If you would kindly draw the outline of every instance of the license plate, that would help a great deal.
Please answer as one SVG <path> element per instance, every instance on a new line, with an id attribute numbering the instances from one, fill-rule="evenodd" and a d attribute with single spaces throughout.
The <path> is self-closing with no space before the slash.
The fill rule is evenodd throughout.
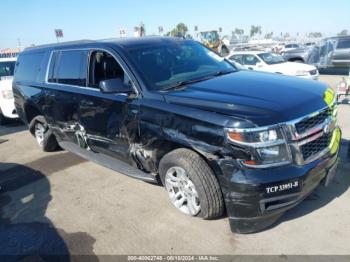
<path id="1" fill-rule="evenodd" d="M 333 179 L 336 173 L 337 168 L 338 164 L 338 160 L 333 166 L 333 167 L 330 168 L 327 173 L 324 184 L 326 187 L 329 186 L 329 185 Z"/>

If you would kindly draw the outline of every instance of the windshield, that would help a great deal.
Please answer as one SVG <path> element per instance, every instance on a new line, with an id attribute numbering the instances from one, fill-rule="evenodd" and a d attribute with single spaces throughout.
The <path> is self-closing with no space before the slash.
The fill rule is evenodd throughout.
<path id="1" fill-rule="evenodd" d="M 283 57 L 279 55 L 268 53 L 262 53 L 257 55 L 267 64 L 270 65 L 275 64 L 284 63 L 285 61 Z"/>
<path id="2" fill-rule="evenodd" d="M 0 77 L 9 76 L 13 76 L 14 72 L 15 63 L 17 62 L 13 61 L 9 61 L 7 62 L 0 62 Z"/>
<path id="3" fill-rule="evenodd" d="M 139 72 L 152 90 L 163 90 L 180 83 L 198 80 L 202 79 L 206 79 L 211 76 L 220 75 L 220 73 L 229 73 L 237 70 L 234 66 L 212 51 L 197 42 L 191 41 L 171 41 L 173 42 L 162 43 L 158 45 L 150 47 L 151 46 L 137 48 L 129 50 L 131 57 Z"/>

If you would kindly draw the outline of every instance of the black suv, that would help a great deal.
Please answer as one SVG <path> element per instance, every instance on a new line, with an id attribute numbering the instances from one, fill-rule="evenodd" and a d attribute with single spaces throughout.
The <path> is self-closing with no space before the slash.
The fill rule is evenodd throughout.
<path id="1" fill-rule="evenodd" d="M 60 147 L 130 176 L 154 183 L 163 183 L 174 206 L 185 214 L 209 219 L 221 216 L 227 211 L 232 231 L 243 233 L 255 232 L 272 224 L 287 210 L 299 203 L 317 186 L 323 181 L 328 184 L 336 169 L 341 131 L 337 126 L 334 93 L 325 84 L 284 76 L 240 70 L 232 64 L 198 42 L 174 38 L 147 38 L 73 42 L 28 48 L 20 54 L 16 65 L 13 86 L 16 108 L 21 118 L 28 123 L 30 131 L 44 151 L 52 151 Z"/>

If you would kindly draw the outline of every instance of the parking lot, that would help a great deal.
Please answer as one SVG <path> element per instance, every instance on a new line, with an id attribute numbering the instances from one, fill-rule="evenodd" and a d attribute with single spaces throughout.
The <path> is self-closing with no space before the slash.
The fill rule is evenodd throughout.
<path id="1" fill-rule="evenodd" d="M 350 189 L 350 163 L 346 157 L 347 144 L 350 139 L 350 104 L 341 104 L 338 111 L 339 123 L 343 132 L 341 151 L 341 160 L 336 177 L 329 188 L 320 187 L 300 205 L 290 211 L 274 226 L 262 232 L 246 235 L 232 234 L 226 217 L 215 220 L 206 221 L 186 216 L 177 211 L 168 199 L 167 193 L 162 187 L 139 181 L 117 173 L 64 151 L 52 153 L 43 153 L 25 127 L 16 122 L 0 128 L 0 183 L 6 183 L 10 190 L 0 195 L 0 222 L 5 228 L 0 235 L 0 242 L 7 241 L 9 250 L 25 250 L 29 248 L 42 247 L 60 253 L 101 255 L 102 254 L 260 254 L 290 255 L 295 254 L 350 254 Z M 334 87 L 335 83 L 340 80 L 340 76 L 321 76 L 321 81 L 326 81 Z M 16 242 L 20 235 L 25 243 Z"/>

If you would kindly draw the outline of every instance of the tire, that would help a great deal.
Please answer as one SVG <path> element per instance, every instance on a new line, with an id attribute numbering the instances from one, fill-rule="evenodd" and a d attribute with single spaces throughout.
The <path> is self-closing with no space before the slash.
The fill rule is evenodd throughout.
<path id="1" fill-rule="evenodd" d="M 224 203 L 222 193 L 218 182 L 212 170 L 208 165 L 203 158 L 193 151 L 186 149 L 177 149 L 163 156 L 159 164 L 159 172 L 162 183 L 168 192 L 170 198 L 174 205 L 182 212 L 192 216 L 196 216 L 205 219 L 212 219 L 222 216 L 224 209 Z M 181 181 L 185 177 L 190 181 L 185 181 L 185 183 L 181 186 L 190 188 L 190 193 L 185 198 L 179 186 L 176 193 L 176 187 L 180 182 L 169 181 L 176 177 L 176 179 Z M 186 205 L 190 206 L 192 201 L 183 199 L 194 199 L 193 195 L 196 195 L 195 208 L 195 212 L 185 212 L 186 210 Z M 180 198 L 173 199 L 175 195 L 180 195 Z M 180 177 L 181 169 L 185 171 L 185 175 L 183 173 Z M 182 202 L 184 203 L 181 207 L 177 204 Z M 187 207 L 188 211 L 194 209 Z M 199 210 L 196 209 L 199 204 Z"/>
<path id="2" fill-rule="evenodd" d="M 8 123 L 8 120 L 3 116 L 1 112 L 0 113 L 0 125 L 4 125 Z"/>
<path id="3" fill-rule="evenodd" d="M 47 152 L 51 152 L 56 151 L 59 147 L 56 139 L 54 135 L 48 126 L 44 117 L 42 116 L 36 116 L 31 122 L 29 126 L 30 128 L 31 133 L 33 134 L 37 141 L 39 146 L 43 151 Z"/>

